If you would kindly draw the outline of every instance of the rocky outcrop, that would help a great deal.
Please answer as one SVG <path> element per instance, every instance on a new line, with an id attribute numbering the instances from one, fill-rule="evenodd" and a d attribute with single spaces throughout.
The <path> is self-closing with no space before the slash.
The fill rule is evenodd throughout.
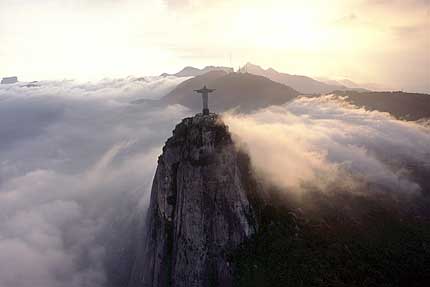
<path id="1" fill-rule="evenodd" d="M 233 267 L 229 259 L 230 252 L 257 231 L 257 225 L 255 215 L 249 200 L 245 180 L 249 172 L 240 167 L 240 156 L 235 147 L 228 129 L 217 115 L 213 114 L 206 116 L 199 114 L 194 117 L 185 119 L 177 125 L 171 138 L 166 142 L 159 160 L 152 187 L 150 205 L 141 237 L 141 243 L 138 249 L 129 287 L 146 286 L 156 287 L 173 286 L 179 287 L 208 286 L 232 286 Z"/>
<path id="2" fill-rule="evenodd" d="M 18 82 L 18 78 L 16 77 L 5 77 L 1 80 L 0 84 L 13 84 Z"/>

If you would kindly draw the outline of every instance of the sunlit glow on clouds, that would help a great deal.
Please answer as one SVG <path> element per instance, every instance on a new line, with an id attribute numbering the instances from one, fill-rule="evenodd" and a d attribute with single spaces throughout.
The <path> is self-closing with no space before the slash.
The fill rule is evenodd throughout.
<path id="1" fill-rule="evenodd" d="M 117 250 L 127 250 L 130 240 L 142 226 L 136 222 L 143 222 L 158 157 L 175 124 L 193 112 L 180 105 L 162 106 L 153 102 L 169 92 L 185 78 L 172 77 L 130 78 L 94 82 L 66 81 L 42 81 L 35 87 L 20 85 L 0 85 L 0 287 L 80 287 L 125 286 L 107 284 L 111 276 L 119 273 L 119 264 L 127 264 L 118 257 Z M 226 113 L 224 119 L 237 142 L 247 147 L 256 170 L 272 183 L 282 186 L 285 192 L 305 192 L 310 187 L 329 192 L 333 189 L 344 192 L 359 192 L 364 195 L 376 194 L 381 191 L 391 195 L 419 196 L 421 191 L 420 181 L 409 174 L 407 166 L 428 167 L 430 163 L 430 129 L 415 122 L 406 122 L 394 119 L 389 114 L 356 108 L 333 96 L 324 96 L 317 98 L 298 98 L 281 106 L 273 106 L 245 115 Z"/>
<path id="2" fill-rule="evenodd" d="M 359 82 L 376 82 L 398 89 L 430 92 L 430 2 L 426 0 L 394 1 L 377 0 L 327 1 L 232 0 L 228 1 L 174 0 L 126 0 L 122 1 L 104 0 L 92 1 L 0 0 L 0 75 L 18 75 L 24 79 L 95 78 L 172 72 L 186 65 L 232 65 L 236 67 L 249 61 L 290 73 L 337 78 L 347 78 Z"/>

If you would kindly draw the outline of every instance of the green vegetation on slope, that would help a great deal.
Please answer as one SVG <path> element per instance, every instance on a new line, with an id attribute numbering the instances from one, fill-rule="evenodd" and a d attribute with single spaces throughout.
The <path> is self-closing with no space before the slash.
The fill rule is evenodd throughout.
<path id="1" fill-rule="evenodd" d="M 398 92 L 368 92 L 346 91 L 335 91 L 334 93 L 339 96 L 346 96 L 347 101 L 357 106 L 366 108 L 368 110 L 375 110 L 383 112 L 387 112 L 399 119 L 412 120 L 417 120 L 425 118 L 430 118 L 430 95 L 426 94 Z"/>
<path id="2" fill-rule="evenodd" d="M 279 204 L 276 206 L 266 207 L 263 213 L 260 230 L 253 239 L 248 241 L 231 256 L 236 265 L 236 286 L 328 286 L 332 287 L 341 286 L 430 286 L 430 224 L 428 220 L 415 215 L 410 215 L 381 200 L 351 195 L 328 195 L 309 193 L 301 202 L 302 207 L 298 208 L 298 203 Z"/>

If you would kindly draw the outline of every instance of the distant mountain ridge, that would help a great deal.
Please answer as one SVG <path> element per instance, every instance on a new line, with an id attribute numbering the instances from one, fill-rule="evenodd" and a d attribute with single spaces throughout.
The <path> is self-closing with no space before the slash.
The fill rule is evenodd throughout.
<path id="1" fill-rule="evenodd" d="M 323 94 L 332 94 L 343 97 L 346 101 L 359 107 L 363 107 L 368 110 L 375 110 L 388 113 L 399 119 L 413 121 L 430 119 L 430 95 L 427 94 L 385 91 L 378 92 L 357 88 L 359 85 L 349 80 L 335 81 L 328 82 L 334 84 L 324 84 L 325 79 L 318 81 L 308 77 L 280 73 L 271 68 L 265 69 L 249 63 L 237 71 L 232 73 L 232 69 L 226 68 L 226 71 L 218 68 L 224 68 L 211 66 L 204 68 L 209 72 L 187 79 L 159 101 L 159 104 L 179 104 L 187 107 L 198 113 L 201 109 L 201 98 L 193 91 L 205 85 L 216 90 L 209 98 L 210 111 L 221 112 L 231 109 L 246 113 L 273 105 L 281 105 L 301 95 L 307 95 L 303 91 L 310 91 L 314 89 L 321 89 L 317 92 L 307 94 L 313 97 Z M 189 67 L 180 71 L 200 73 L 204 70 Z M 299 89 L 301 84 L 309 83 L 310 87 Z M 334 83 L 345 83 L 353 87 L 349 88 L 344 85 L 338 85 Z"/>
<path id="2" fill-rule="evenodd" d="M 338 85 L 325 83 L 306 76 L 300 75 L 293 75 L 286 73 L 279 72 L 272 68 L 264 69 L 257 65 L 251 63 L 247 63 L 246 65 L 239 69 L 239 72 L 244 73 L 248 73 L 252 74 L 266 77 L 273 81 L 281 83 L 290 87 L 302 93 L 307 94 L 318 94 L 329 93 L 336 90 L 356 90 L 358 87 L 348 87 L 344 85 Z M 359 88 L 359 90 L 365 90 L 360 88 Z"/>
<path id="3" fill-rule="evenodd" d="M 180 71 L 174 74 L 163 73 L 161 76 L 165 77 L 166 76 L 187 77 L 193 77 L 205 74 L 206 73 L 213 71 L 223 71 L 228 73 L 233 72 L 234 72 L 233 68 L 226 67 L 222 66 L 207 66 L 202 69 L 197 68 L 189 66 L 187 66 Z"/>
<path id="4" fill-rule="evenodd" d="M 348 80 L 340 81 L 326 80 L 328 81 L 317 80 L 307 76 L 299 75 L 293 75 L 286 73 L 279 72 L 272 68 L 264 69 L 260 66 L 248 62 L 242 67 L 238 69 L 237 73 L 247 73 L 265 77 L 271 80 L 288 86 L 303 94 L 323 94 L 332 92 L 336 90 L 347 90 L 368 91 L 357 84 Z M 164 77 L 168 76 L 185 77 L 194 77 L 202 75 L 209 72 L 218 71 L 222 71 L 228 73 L 233 73 L 234 69 L 229 67 L 221 66 L 207 66 L 201 69 L 190 66 L 187 66 L 180 71 L 174 74 L 164 73 L 160 75 Z"/>
<path id="5" fill-rule="evenodd" d="M 414 121 L 422 119 L 430 119 L 430 94 L 414 93 L 408 93 L 399 91 L 393 92 L 368 92 L 346 91 L 335 91 L 334 94 L 338 96 L 344 97 L 346 101 L 359 107 L 363 107 L 368 110 L 376 110 L 382 112 L 387 112 L 399 119 Z"/>
<path id="6" fill-rule="evenodd" d="M 321 78 L 315 78 L 318 80 L 327 84 L 332 85 L 345 86 L 352 90 L 365 92 L 363 91 L 390 91 L 394 89 L 392 88 L 381 84 L 375 83 L 357 83 L 348 79 L 332 80 L 333 79 Z"/>

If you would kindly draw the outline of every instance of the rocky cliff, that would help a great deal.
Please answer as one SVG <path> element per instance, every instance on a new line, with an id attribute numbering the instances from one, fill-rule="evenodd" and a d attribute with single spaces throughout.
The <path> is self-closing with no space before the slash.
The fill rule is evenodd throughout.
<path id="1" fill-rule="evenodd" d="M 217 115 L 213 114 L 206 116 L 200 114 L 191 118 L 187 118 L 177 125 L 171 138 L 166 142 L 159 160 L 153 183 L 149 208 L 136 257 L 129 287 L 146 286 L 156 287 L 169 286 L 183 287 L 202 286 L 232 286 L 233 268 L 228 253 L 233 250 L 246 239 L 256 232 L 257 226 L 255 213 L 249 201 L 249 171 L 240 164 L 240 155 L 234 145 L 228 129 Z"/>

